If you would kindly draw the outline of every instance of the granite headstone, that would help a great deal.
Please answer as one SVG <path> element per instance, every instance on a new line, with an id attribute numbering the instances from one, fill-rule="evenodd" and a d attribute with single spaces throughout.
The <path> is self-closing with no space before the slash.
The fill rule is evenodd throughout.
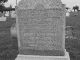
<path id="1" fill-rule="evenodd" d="M 65 53 L 65 8 L 61 1 L 62 0 L 21 0 L 16 8 L 17 20 L 16 19 L 17 28 L 18 40 L 19 52 L 20 54 L 29 55 L 36 55 L 49 56 L 47 55 L 52 56 L 63 56 L 65 55 L 64 51 Z"/>

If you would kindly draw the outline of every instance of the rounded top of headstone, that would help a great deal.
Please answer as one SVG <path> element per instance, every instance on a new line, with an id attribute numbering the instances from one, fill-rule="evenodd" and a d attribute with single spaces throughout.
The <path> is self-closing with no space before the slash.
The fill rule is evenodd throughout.
<path id="1" fill-rule="evenodd" d="M 62 4 L 61 0 L 21 0 L 18 5 L 19 8 L 26 9 L 35 9 L 37 7 L 42 8 L 55 8 L 63 6 L 62 5 Z M 39 6 L 40 6 L 41 7 L 39 7 Z"/>

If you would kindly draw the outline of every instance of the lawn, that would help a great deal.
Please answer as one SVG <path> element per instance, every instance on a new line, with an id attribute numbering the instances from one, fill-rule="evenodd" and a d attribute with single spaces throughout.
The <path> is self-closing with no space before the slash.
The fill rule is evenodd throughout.
<path id="1" fill-rule="evenodd" d="M 17 38 L 12 38 L 10 34 L 10 28 L 13 23 L 15 23 L 15 18 L 10 18 L 8 17 L 6 22 L 0 22 L 0 60 L 15 60 L 15 58 L 16 58 L 18 53 L 18 49 Z M 80 60 L 80 42 L 79 38 L 80 40 L 79 36 L 77 39 L 67 39 L 65 40 L 66 44 L 66 48 L 70 55 L 71 60 Z M 80 31 L 80 15 L 76 16 L 75 16 L 72 14 L 71 16 L 66 18 L 66 25 L 68 26 L 72 26 L 72 28 L 73 26 L 75 33 L 76 31 L 75 36 L 80 35 L 79 33 Z"/>
<path id="2" fill-rule="evenodd" d="M 80 60 L 80 12 L 76 12 L 77 15 L 74 14 L 76 13 L 71 12 L 71 13 L 70 17 L 67 17 L 66 20 L 66 25 L 68 26 L 72 26 L 73 28 L 73 30 L 72 30 L 74 34 L 74 37 L 77 37 L 77 39 L 66 39 L 65 43 L 66 41 L 66 48 L 70 55 L 71 60 Z"/>
<path id="3" fill-rule="evenodd" d="M 16 57 L 18 53 L 18 47 L 17 42 L 17 38 L 11 38 L 10 32 L 10 28 L 13 23 L 15 23 L 15 19 L 14 18 L 12 19 L 8 17 L 6 22 L 0 22 L 0 60 L 14 60 Z"/>

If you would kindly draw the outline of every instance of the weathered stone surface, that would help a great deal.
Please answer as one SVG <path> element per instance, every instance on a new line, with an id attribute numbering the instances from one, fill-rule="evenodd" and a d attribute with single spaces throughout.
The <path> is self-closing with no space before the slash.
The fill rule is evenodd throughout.
<path id="1" fill-rule="evenodd" d="M 30 55 L 18 55 L 18 57 L 14 60 L 70 60 L 69 53 L 67 52 L 66 51 L 64 56 L 42 56 Z"/>
<path id="2" fill-rule="evenodd" d="M 21 1 L 18 6 L 19 8 L 24 9 L 29 9 L 42 8 L 50 8 L 57 7 L 61 7 L 61 0 L 21 0 Z"/>
<path id="3" fill-rule="evenodd" d="M 65 18 L 65 13 L 64 6 L 62 9 L 62 5 L 60 0 L 22 0 L 19 4 L 16 11 L 17 15 L 17 22 L 16 20 L 17 24 L 18 40 L 19 46 L 19 50 L 21 54 L 29 54 L 36 55 L 34 54 L 39 55 L 64 55 L 64 48 L 65 50 L 64 43 L 64 31 L 65 21 L 64 16 Z"/>

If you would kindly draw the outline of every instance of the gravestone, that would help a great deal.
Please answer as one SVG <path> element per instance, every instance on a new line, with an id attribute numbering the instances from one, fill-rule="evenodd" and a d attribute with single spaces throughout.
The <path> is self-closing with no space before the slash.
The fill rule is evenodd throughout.
<path id="1" fill-rule="evenodd" d="M 6 21 L 6 17 L 2 16 L 1 18 L 0 16 L 0 21 Z"/>
<path id="2" fill-rule="evenodd" d="M 21 0 L 16 8 L 17 20 L 16 19 L 17 27 L 17 32 L 18 40 L 19 54 L 24 55 L 34 55 L 38 56 L 36 55 L 43 56 L 65 56 L 65 14 L 66 16 L 65 11 L 65 7 L 62 3 L 61 0 Z"/>
<path id="3" fill-rule="evenodd" d="M 16 18 L 16 16 L 15 11 L 12 11 L 11 14 L 11 18 Z"/>

